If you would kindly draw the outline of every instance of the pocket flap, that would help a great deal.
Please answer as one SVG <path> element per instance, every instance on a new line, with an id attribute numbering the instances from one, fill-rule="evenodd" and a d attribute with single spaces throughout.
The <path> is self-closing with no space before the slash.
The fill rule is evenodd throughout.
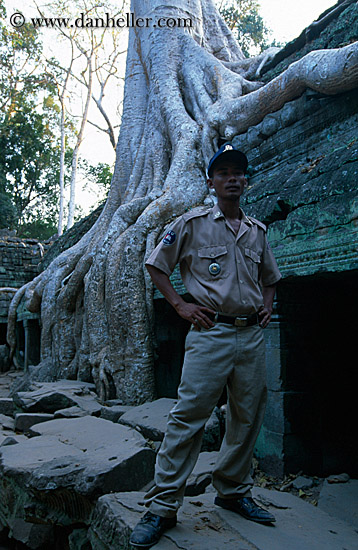
<path id="1" fill-rule="evenodd" d="M 219 257 L 225 254 L 227 254 L 227 247 L 224 245 L 219 245 L 215 246 L 209 246 L 198 249 L 198 256 L 201 258 L 207 258 L 214 259 Z"/>
<path id="2" fill-rule="evenodd" d="M 245 248 L 245 255 L 249 257 L 251 259 L 256 263 L 260 263 L 260 256 L 254 250 L 247 248 Z"/>

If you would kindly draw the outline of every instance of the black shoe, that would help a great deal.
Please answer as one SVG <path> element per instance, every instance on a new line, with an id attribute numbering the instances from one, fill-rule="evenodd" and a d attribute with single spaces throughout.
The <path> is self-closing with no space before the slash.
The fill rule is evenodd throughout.
<path id="1" fill-rule="evenodd" d="M 158 542 L 164 531 L 176 525 L 177 521 L 176 516 L 167 518 L 154 514 L 148 511 L 139 522 L 134 529 L 130 538 L 130 544 L 135 547 L 144 548 L 149 548 Z"/>
<path id="2" fill-rule="evenodd" d="M 236 499 L 224 499 L 216 496 L 214 503 L 222 508 L 230 510 L 239 514 L 246 518 L 246 519 L 260 523 L 272 523 L 276 521 L 274 516 L 270 513 L 257 505 L 251 497 L 244 497 Z"/>

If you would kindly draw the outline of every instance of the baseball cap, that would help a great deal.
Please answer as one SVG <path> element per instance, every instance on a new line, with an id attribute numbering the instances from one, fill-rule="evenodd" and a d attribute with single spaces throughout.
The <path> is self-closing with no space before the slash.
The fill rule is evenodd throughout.
<path id="1" fill-rule="evenodd" d="M 235 162 L 242 167 L 245 173 L 247 169 L 248 165 L 248 160 L 245 154 L 237 149 L 229 142 L 223 144 L 220 148 L 209 161 L 207 169 L 207 173 L 208 177 L 211 177 L 214 168 L 217 162 L 224 159 L 228 161 Z"/>

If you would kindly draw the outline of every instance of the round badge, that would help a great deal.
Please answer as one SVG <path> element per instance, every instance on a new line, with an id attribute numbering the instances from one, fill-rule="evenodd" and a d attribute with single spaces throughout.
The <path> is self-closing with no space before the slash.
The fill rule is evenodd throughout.
<path id="1" fill-rule="evenodd" d="M 221 270 L 221 266 L 217 263 L 215 262 L 211 264 L 210 264 L 208 269 L 211 275 L 217 275 L 219 274 Z"/>
<path id="2" fill-rule="evenodd" d="M 163 240 L 163 243 L 166 245 L 171 245 L 175 242 L 176 238 L 176 235 L 174 231 L 173 230 L 169 230 L 166 234 Z"/>

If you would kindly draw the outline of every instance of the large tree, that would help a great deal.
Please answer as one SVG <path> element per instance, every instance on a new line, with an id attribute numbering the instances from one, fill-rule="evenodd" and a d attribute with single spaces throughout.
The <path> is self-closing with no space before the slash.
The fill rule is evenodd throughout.
<path id="1" fill-rule="evenodd" d="M 28 309 L 41 312 L 42 329 L 41 360 L 36 376 L 44 378 L 93 378 L 102 397 L 117 397 L 128 403 L 136 403 L 155 397 L 152 363 L 152 287 L 144 268 L 144 259 L 151 252 L 164 225 L 188 209 L 203 202 L 206 197 L 205 165 L 217 147 L 219 136 L 229 139 L 261 121 L 266 114 L 277 110 L 308 88 L 327 94 L 335 94 L 358 86 L 358 44 L 354 43 L 340 49 L 311 52 L 265 86 L 257 82 L 258 72 L 266 54 L 247 60 L 211 0 L 172 0 L 164 5 L 158 0 L 133 0 L 131 10 L 137 17 L 152 18 L 150 25 L 130 29 L 123 115 L 114 174 L 105 208 L 92 229 L 73 247 L 55 259 L 45 272 L 18 292 L 13 301 L 9 318 L 9 342 L 14 346 L 14 312 L 21 297 L 25 292 Z M 160 28 L 156 26 L 160 17 L 191 19 L 192 25 Z"/>

